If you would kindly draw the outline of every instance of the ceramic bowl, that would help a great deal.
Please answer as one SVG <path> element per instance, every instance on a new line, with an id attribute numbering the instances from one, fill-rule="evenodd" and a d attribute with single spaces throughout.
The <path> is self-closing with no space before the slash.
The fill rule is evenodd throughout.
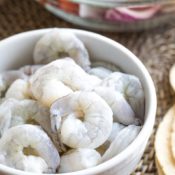
<path id="1" fill-rule="evenodd" d="M 118 155 L 111 159 L 95 167 L 80 171 L 71 173 L 66 173 L 63 175 L 127 175 L 134 171 L 144 152 L 147 143 L 152 131 L 155 119 L 157 102 L 156 101 L 156 94 L 154 85 L 152 80 L 147 70 L 140 60 L 130 51 L 126 48 L 120 44 L 112 40 L 98 34 L 90 32 L 80 30 L 70 29 L 59 29 L 61 30 L 65 30 L 69 32 L 72 32 L 77 35 L 78 38 L 83 41 L 89 52 L 91 60 L 102 60 L 110 62 L 120 67 L 122 70 L 124 72 L 135 75 L 139 78 L 143 86 L 145 94 L 145 120 L 141 131 L 134 141 L 122 152 Z M 18 34 L 3 40 L 0 43 L 0 51 L 1 55 L 0 64 L 0 71 L 18 68 L 21 66 L 32 63 L 33 54 L 33 50 L 35 45 L 39 38 L 48 32 L 53 29 L 39 29 L 41 30 L 36 30 Z M 33 174 L 22 171 L 17 170 L 0 164 L 0 174 L 21 175 L 31 175 Z"/>

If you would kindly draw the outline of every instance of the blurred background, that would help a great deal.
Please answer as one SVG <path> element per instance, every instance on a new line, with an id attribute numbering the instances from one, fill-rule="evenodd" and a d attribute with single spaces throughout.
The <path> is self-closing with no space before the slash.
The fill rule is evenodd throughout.
<path id="1" fill-rule="evenodd" d="M 135 31 L 149 29 L 160 26 L 169 24 L 169 21 L 175 20 L 175 4 L 174 0 L 94 0 L 37 0 L 42 4 L 43 4 L 45 8 L 57 16 L 65 20 L 78 25 L 88 28 L 92 30 L 111 31 L 119 31 L 117 32 L 125 31 L 123 32 L 130 31 Z"/>
<path id="2" fill-rule="evenodd" d="M 17 33 L 35 29 L 54 27 L 75 28 L 84 29 L 97 32 L 119 42 L 136 54 L 141 60 L 147 68 L 153 79 L 156 87 L 158 99 L 158 104 L 156 124 L 144 155 L 141 161 L 133 175 L 153 175 L 157 174 L 154 158 L 154 138 L 156 129 L 163 116 L 169 107 L 172 105 L 175 98 L 174 94 L 169 84 L 169 70 L 173 63 L 175 63 L 175 0 L 69 0 L 37 0 L 39 1 L 31 0 L 0 0 L 0 39 L 4 38 Z"/>

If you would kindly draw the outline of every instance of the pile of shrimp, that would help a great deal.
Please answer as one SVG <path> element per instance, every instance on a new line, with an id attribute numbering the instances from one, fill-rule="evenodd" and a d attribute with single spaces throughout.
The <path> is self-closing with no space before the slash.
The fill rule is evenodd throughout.
<path id="1" fill-rule="evenodd" d="M 71 33 L 64 30 L 54 29 L 40 38 L 35 46 L 33 56 L 34 65 L 27 65 L 16 70 L 11 70 L 0 73 L 0 94 L 1 98 L 0 103 L 0 163 L 9 167 L 25 171 L 40 173 L 64 173 L 78 171 L 96 166 L 110 159 L 119 154 L 132 143 L 139 133 L 141 129 L 144 119 L 144 91 L 141 82 L 136 76 L 122 73 L 118 67 L 110 63 L 101 61 L 94 61 L 91 63 L 88 52 L 84 44 L 78 37 Z"/>

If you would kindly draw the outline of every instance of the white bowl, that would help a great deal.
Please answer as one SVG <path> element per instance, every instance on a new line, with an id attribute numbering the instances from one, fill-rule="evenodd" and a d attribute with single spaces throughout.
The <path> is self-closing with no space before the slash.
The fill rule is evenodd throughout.
<path id="1" fill-rule="evenodd" d="M 90 54 L 90 59 L 103 60 L 108 61 L 120 67 L 124 72 L 135 75 L 140 79 L 144 88 L 145 96 L 145 121 L 143 127 L 141 131 L 135 140 L 121 153 L 110 160 L 95 167 L 80 171 L 71 173 L 65 173 L 65 175 L 118 175 L 127 175 L 133 172 L 141 158 L 145 149 L 147 143 L 152 131 L 155 119 L 157 102 L 156 101 L 156 94 L 153 82 L 148 72 L 144 66 L 139 60 L 136 56 L 127 49 L 118 43 L 112 40 L 100 35 L 86 31 L 70 29 L 59 29 L 75 33 L 85 44 Z M 1 55 L 0 64 L 0 71 L 17 68 L 23 65 L 32 63 L 33 51 L 35 44 L 40 37 L 53 29 L 42 29 L 18 34 L 3 40 L 0 43 L 0 51 Z M 31 175 L 34 173 L 29 173 L 22 171 L 17 170 L 0 164 L 0 174 L 27 175 Z"/>

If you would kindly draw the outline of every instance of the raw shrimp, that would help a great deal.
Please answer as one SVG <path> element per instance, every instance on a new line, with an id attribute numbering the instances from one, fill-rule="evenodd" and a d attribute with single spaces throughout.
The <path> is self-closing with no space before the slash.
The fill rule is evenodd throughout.
<path id="1" fill-rule="evenodd" d="M 83 148 L 79 148 L 77 149 L 73 149 L 69 151 L 65 154 L 61 156 L 60 163 L 59 173 L 63 173 L 72 172 L 85 169 L 96 166 L 99 162 L 100 162 L 101 158 L 100 154 L 96 151 L 92 149 Z"/>
<path id="2" fill-rule="evenodd" d="M 130 145 L 137 136 L 139 133 L 141 129 L 141 127 L 139 126 L 134 125 L 130 125 L 124 128 L 119 132 L 117 133 L 115 138 L 112 142 L 109 147 L 106 151 L 102 157 L 102 162 L 104 162 L 119 154 L 121 152 L 128 146 Z"/>
<path id="3" fill-rule="evenodd" d="M 91 89 L 95 86 L 101 82 L 102 81 L 98 78 L 94 76 L 88 74 L 80 67 L 70 58 L 65 58 L 67 59 L 61 59 L 54 61 L 51 63 L 39 69 L 36 73 L 31 76 L 30 81 L 30 85 L 31 91 L 34 97 L 42 103 L 47 106 L 49 106 L 57 99 L 67 95 L 73 92 L 73 91 L 80 90 Z"/>
<path id="4" fill-rule="evenodd" d="M 123 94 L 123 95 L 130 105 L 135 113 L 136 117 L 142 120 L 143 120 L 144 116 L 144 91 L 142 85 L 140 81 L 136 76 L 132 75 L 130 75 L 118 72 L 115 72 L 110 75 L 105 79 L 102 81 L 101 85 L 106 87 L 110 87 L 119 92 Z"/>
<path id="5" fill-rule="evenodd" d="M 103 67 L 94 67 L 96 68 L 91 68 L 88 72 L 89 74 L 94 75 L 102 79 L 103 79 L 109 76 L 112 72 L 112 71 Z"/>
<path id="6" fill-rule="evenodd" d="M 12 83 L 17 79 L 26 79 L 29 77 L 22 72 L 18 70 L 13 70 L 11 71 L 5 71 L 1 73 L 0 74 L 0 96 L 2 97 L 3 94 Z"/>
<path id="7" fill-rule="evenodd" d="M 120 72 L 122 71 L 118 68 L 120 67 L 118 67 L 114 64 L 109 62 L 103 61 L 93 61 L 92 64 L 92 68 L 99 67 L 101 67 L 107 69 L 109 71 L 116 72 Z"/>
<path id="8" fill-rule="evenodd" d="M 0 163 L 11 167 L 14 168 L 26 171 L 38 173 L 55 173 L 58 166 L 60 162 L 60 158 L 58 153 L 55 147 L 50 139 L 47 135 L 41 128 L 42 127 L 31 125 L 19 125 L 21 126 L 16 126 L 6 131 L 0 141 Z"/>
<path id="9" fill-rule="evenodd" d="M 13 99 L 6 99 L 0 106 L 0 132 L 1 136 L 10 128 L 14 126 L 25 124 L 30 124 L 41 125 L 42 128 L 46 131 L 53 141 L 54 143 L 58 148 L 60 152 L 64 151 L 65 149 L 58 139 L 58 138 L 57 134 L 52 132 L 50 122 L 50 115 L 49 108 L 43 106 L 36 101 L 27 99 L 18 101 L 19 100 Z"/>
<path id="10" fill-rule="evenodd" d="M 113 124 L 111 133 L 107 140 L 108 141 L 111 143 L 115 138 L 118 133 L 124 128 L 125 128 L 125 126 L 116 122 L 113 123 Z"/>
<path id="11" fill-rule="evenodd" d="M 111 108 L 113 112 L 113 119 L 116 123 L 117 122 L 121 123 L 125 125 L 134 124 L 138 124 L 139 122 L 137 118 L 136 119 L 135 114 L 133 110 L 125 98 L 121 93 L 117 91 L 112 88 L 108 87 L 98 87 L 94 88 L 94 90 L 97 94 L 103 98 Z"/>
<path id="12" fill-rule="evenodd" d="M 19 70 L 23 72 L 25 74 L 29 76 L 35 73 L 38 69 L 42 67 L 44 65 L 28 65 L 21 67 Z"/>
<path id="13" fill-rule="evenodd" d="M 125 126 L 121 124 L 114 122 L 112 128 L 111 134 L 110 135 L 103 145 L 102 144 L 99 148 L 95 149 L 102 155 L 103 155 L 105 151 L 109 148 L 110 145 L 113 141 L 117 135 Z"/>
<path id="14" fill-rule="evenodd" d="M 38 103 L 36 101 L 27 99 L 18 101 L 20 100 L 10 98 L 6 100 L 0 105 L 0 130 L 1 136 L 10 128 L 14 126 L 24 124 L 29 122 L 33 122 L 38 123 L 42 126 L 43 122 L 47 119 L 45 118 L 49 118 L 49 110 L 45 107 L 42 106 Z"/>
<path id="15" fill-rule="evenodd" d="M 76 63 L 80 65 L 83 69 L 88 70 L 90 65 L 90 62 L 88 53 L 83 43 L 72 33 L 64 31 L 57 29 L 55 29 L 53 30 L 42 37 L 37 43 L 34 50 L 34 62 L 37 64 L 46 64 L 57 59 L 66 57 L 70 57 L 75 60 Z"/>
<path id="16" fill-rule="evenodd" d="M 29 90 L 29 86 L 28 81 L 20 79 L 18 79 L 14 81 L 8 89 L 5 95 L 5 98 L 13 98 L 21 100 L 26 99 L 30 99 L 31 95 Z"/>
<path id="17" fill-rule="evenodd" d="M 112 72 L 116 72 L 120 71 L 118 67 L 111 63 L 103 61 L 95 61 L 93 62 L 92 63 L 92 67 L 88 72 L 89 74 L 94 75 L 102 79 L 103 79 L 109 76 Z"/>
<path id="18" fill-rule="evenodd" d="M 51 112 L 52 126 L 53 129 L 57 128 L 56 129 L 61 136 L 61 139 L 63 143 L 72 148 L 97 148 L 106 141 L 110 134 L 112 129 L 112 112 L 110 108 L 104 100 L 94 92 L 77 91 L 67 96 L 57 100 L 56 102 L 52 104 L 50 112 Z"/>

